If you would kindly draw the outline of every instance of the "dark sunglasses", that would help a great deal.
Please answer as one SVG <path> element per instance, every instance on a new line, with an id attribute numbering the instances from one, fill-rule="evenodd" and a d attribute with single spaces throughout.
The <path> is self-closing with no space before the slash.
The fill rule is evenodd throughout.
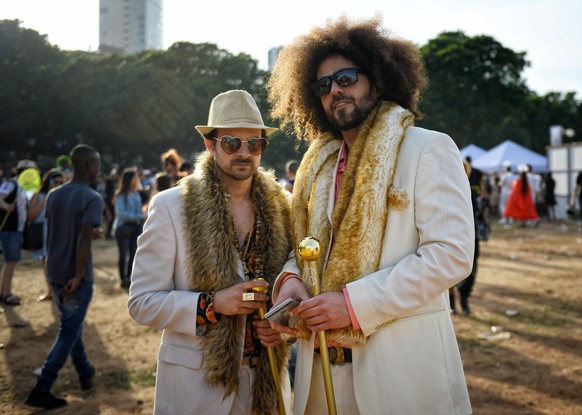
<path id="1" fill-rule="evenodd" d="M 356 67 L 351 68 L 347 68 L 341 69 L 332 75 L 323 77 L 316 80 L 313 84 L 314 91 L 316 96 L 319 97 L 325 95 L 331 91 L 332 83 L 334 81 L 341 87 L 345 87 L 353 84 L 358 82 L 358 74 L 363 73 L 361 69 Z"/>
<path id="2" fill-rule="evenodd" d="M 242 138 L 225 135 L 220 138 L 213 137 L 213 139 L 220 142 L 223 150 L 228 154 L 232 154 L 241 149 L 242 143 L 246 143 L 250 153 L 256 156 L 260 155 L 266 148 L 268 144 L 267 138 L 250 138 L 246 140 L 240 139 Z"/>

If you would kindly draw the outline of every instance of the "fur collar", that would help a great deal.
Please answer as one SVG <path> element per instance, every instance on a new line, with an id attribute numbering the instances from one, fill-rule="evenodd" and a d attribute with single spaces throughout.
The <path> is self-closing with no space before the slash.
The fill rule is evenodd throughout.
<path id="1" fill-rule="evenodd" d="M 217 291 L 241 282 L 237 273 L 238 251 L 234 243 L 235 230 L 232 216 L 228 207 L 228 196 L 218 175 L 211 154 L 205 151 L 197 160 L 195 173 L 180 182 L 184 199 L 184 217 L 186 240 L 188 244 L 189 256 L 187 265 L 190 277 L 190 288 L 194 291 Z M 276 181 L 273 173 L 260 169 L 253 178 L 253 199 L 263 226 L 262 249 L 264 261 L 264 278 L 272 285 L 283 266 L 292 247 L 291 235 L 289 227 L 290 219 L 289 195 Z M 245 316 L 223 316 L 219 323 L 208 326 L 202 340 L 209 384 L 224 387 L 226 395 L 236 392 L 242 357 Z M 275 413 L 277 406 L 277 395 L 269 366 L 266 348 L 262 348 L 256 371 L 256 380 L 253 386 L 253 413 L 260 414 Z M 288 347 L 283 343 L 275 349 L 278 368 L 281 376 L 285 371 L 288 357 Z"/>
<path id="2" fill-rule="evenodd" d="M 413 124 L 414 118 L 410 112 L 391 102 L 382 102 L 364 123 L 350 152 L 343 180 L 330 223 L 326 212 L 334 189 L 338 154 L 342 141 L 328 134 L 316 139 L 308 150 L 297 173 L 293 203 L 294 239 L 297 243 L 307 236 L 315 237 L 322 243 L 322 253 L 328 252 L 332 237 L 334 245 L 328 260 L 322 254 L 317 262 L 317 271 L 320 278 L 320 292 L 340 291 L 350 282 L 378 270 L 383 248 L 383 243 L 389 208 L 404 209 L 408 207 L 409 201 L 406 193 L 393 187 L 394 176 L 398 161 L 399 150 L 407 128 Z M 366 343 L 362 331 L 349 328 L 328 331 L 328 340 L 347 346 Z M 298 256 L 297 260 L 302 273 L 303 282 L 307 285 L 308 268 Z M 297 327 L 302 337 L 306 337 L 310 334 L 304 322 L 300 322 Z"/>

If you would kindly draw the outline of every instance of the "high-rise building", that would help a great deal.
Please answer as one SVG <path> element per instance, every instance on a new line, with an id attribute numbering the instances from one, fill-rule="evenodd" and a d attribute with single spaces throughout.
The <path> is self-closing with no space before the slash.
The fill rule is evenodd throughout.
<path id="1" fill-rule="evenodd" d="M 268 72 L 272 72 L 275 62 L 278 56 L 278 55 L 283 48 L 283 46 L 277 46 L 279 47 L 274 47 L 268 50 Z"/>
<path id="2" fill-rule="evenodd" d="M 100 51 L 106 53 L 116 52 L 129 54 L 147 50 L 162 50 L 162 16 L 163 0 L 100 0 Z"/>

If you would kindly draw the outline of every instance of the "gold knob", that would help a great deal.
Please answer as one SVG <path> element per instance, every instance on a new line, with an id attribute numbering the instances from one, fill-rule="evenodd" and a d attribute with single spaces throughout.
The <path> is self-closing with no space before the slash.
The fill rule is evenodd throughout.
<path id="1" fill-rule="evenodd" d="M 298 250 L 299 254 L 304 260 L 309 261 L 316 261 L 319 257 L 321 253 L 321 246 L 320 242 L 316 239 L 311 237 L 306 237 L 299 243 Z"/>
<path id="2" fill-rule="evenodd" d="M 254 286 L 256 287 L 251 288 L 251 292 L 252 291 L 257 293 L 266 294 L 268 290 L 268 287 L 258 286 Z M 253 278 L 252 282 L 253 281 L 265 281 L 265 279 L 263 278 Z"/>

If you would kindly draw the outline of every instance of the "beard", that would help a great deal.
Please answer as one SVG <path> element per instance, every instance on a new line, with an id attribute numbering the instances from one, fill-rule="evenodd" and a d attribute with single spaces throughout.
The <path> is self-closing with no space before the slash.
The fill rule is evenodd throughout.
<path id="1" fill-rule="evenodd" d="M 215 165 L 222 175 L 226 176 L 237 181 L 243 181 L 251 177 L 255 174 L 258 169 L 258 165 L 251 159 L 235 158 L 229 162 L 223 159 L 215 158 Z M 242 168 L 242 165 L 247 165 L 249 168 Z"/>
<path id="2" fill-rule="evenodd" d="M 346 131 L 351 130 L 360 126 L 376 106 L 378 102 L 373 92 L 371 90 L 359 101 L 357 101 L 351 97 L 345 94 L 339 95 L 334 98 L 331 104 L 332 109 L 326 112 L 329 121 L 334 128 L 340 131 Z M 333 111 L 333 107 L 338 100 L 347 100 L 351 102 L 353 106 L 351 110 L 347 108 Z"/>

